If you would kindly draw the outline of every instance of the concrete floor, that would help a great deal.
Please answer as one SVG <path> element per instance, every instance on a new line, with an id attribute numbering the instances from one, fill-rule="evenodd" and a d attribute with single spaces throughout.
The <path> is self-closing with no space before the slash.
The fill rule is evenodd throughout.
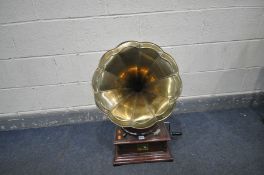
<path id="1" fill-rule="evenodd" d="M 110 121 L 96 122 L 74 125 L 35 129 L 31 129 L 16 131 L 0 132 L 0 175 L 23 175 L 31 175 L 42 174 L 48 175 L 57 174 L 61 175 L 66 174 L 76 175 L 80 174 L 117 175 L 166 174 L 203 175 L 226 175 L 264 175 L 264 109 L 237 109 L 230 110 L 200 113 L 193 113 L 177 115 L 169 118 L 172 123 L 172 127 L 182 131 L 184 135 L 175 137 L 171 142 L 171 147 L 174 158 L 174 162 L 151 163 L 127 165 L 116 167 L 112 167 L 113 149 L 112 141 L 113 139 L 114 126 Z"/>

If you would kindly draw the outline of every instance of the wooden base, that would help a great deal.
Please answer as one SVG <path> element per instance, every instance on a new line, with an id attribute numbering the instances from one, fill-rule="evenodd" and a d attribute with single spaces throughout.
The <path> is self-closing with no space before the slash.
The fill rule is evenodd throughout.
<path id="1" fill-rule="evenodd" d="M 156 131 L 155 132 L 145 136 L 135 136 L 127 134 L 119 127 L 116 128 L 114 143 L 115 147 L 113 165 L 120 165 L 136 163 L 152 162 L 169 161 L 173 161 L 173 158 L 170 152 L 169 148 L 168 143 L 171 139 L 165 124 L 163 122 L 159 123 Z"/>

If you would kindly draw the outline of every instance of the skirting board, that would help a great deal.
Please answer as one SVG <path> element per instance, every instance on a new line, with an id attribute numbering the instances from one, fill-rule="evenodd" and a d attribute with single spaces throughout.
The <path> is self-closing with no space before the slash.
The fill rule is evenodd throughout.
<path id="1" fill-rule="evenodd" d="M 19 113 L 0 117 L 0 131 L 14 130 L 21 129 L 33 128 L 48 127 L 62 125 L 80 123 L 105 120 L 108 118 L 94 106 L 88 106 L 86 107 L 82 107 L 62 109 L 40 111 L 36 111 L 24 113 Z M 174 114 L 194 112 L 199 112 L 229 109 L 251 107 L 259 107 L 264 106 L 264 92 L 256 92 L 252 93 L 231 94 L 221 95 L 216 95 L 193 97 L 185 98 L 183 97 L 178 99 L 176 106 L 174 110 Z"/>

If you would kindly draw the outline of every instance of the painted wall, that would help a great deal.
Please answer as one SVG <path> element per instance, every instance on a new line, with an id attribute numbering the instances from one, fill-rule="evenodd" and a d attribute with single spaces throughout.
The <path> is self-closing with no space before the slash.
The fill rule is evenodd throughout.
<path id="1" fill-rule="evenodd" d="M 89 107 L 94 104 L 93 95 L 91 87 L 91 78 L 100 58 L 104 52 L 127 40 L 150 41 L 159 45 L 176 59 L 179 66 L 184 88 L 181 98 L 190 98 L 199 96 L 254 92 L 264 90 L 264 0 L 165 0 L 99 0 L 95 1 L 89 0 L 77 0 L 73 1 L 67 0 L 0 0 L 0 117 L 14 114 L 62 109 Z"/>

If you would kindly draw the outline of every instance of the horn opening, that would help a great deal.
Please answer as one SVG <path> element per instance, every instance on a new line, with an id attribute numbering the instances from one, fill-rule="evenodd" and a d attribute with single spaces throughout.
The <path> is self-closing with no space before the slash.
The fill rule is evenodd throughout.
<path id="1" fill-rule="evenodd" d="M 152 43 L 141 42 L 124 42 L 116 48 L 109 51 L 103 56 L 99 64 L 98 71 L 95 72 L 93 79 L 93 85 L 95 96 L 95 100 L 98 107 L 116 124 L 123 127 L 130 127 L 138 129 L 142 129 L 151 127 L 157 122 L 166 118 L 172 111 L 175 103 L 181 92 L 182 83 L 178 73 L 178 68 L 173 58 L 156 45 Z"/>

